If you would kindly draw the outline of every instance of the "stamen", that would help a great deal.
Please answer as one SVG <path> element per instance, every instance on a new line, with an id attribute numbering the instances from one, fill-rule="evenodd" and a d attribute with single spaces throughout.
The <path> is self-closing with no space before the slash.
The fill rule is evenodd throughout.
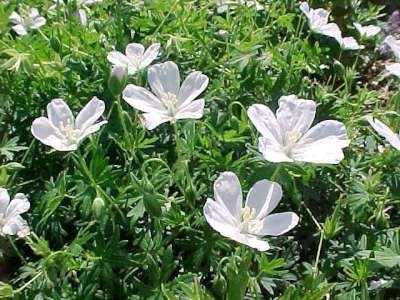
<path id="1" fill-rule="evenodd" d="M 302 135 L 298 130 L 294 129 L 289 131 L 286 134 L 284 150 L 286 154 L 290 154 L 291 151 L 293 147 L 298 141 L 301 137 Z"/>
<path id="2" fill-rule="evenodd" d="M 176 95 L 172 93 L 168 92 L 166 93 L 165 93 L 161 96 L 161 100 L 164 106 L 168 111 L 168 115 L 172 117 L 175 115 L 176 107 L 178 100 Z"/>
<path id="3" fill-rule="evenodd" d="M 64 136 L 65 136 L 70 144 L 74 144 L 77 143 L 78 139 L 79 139 L 80 131 L 79 129 L 74 129 L 74 127 L 70 119 L 68 117 L 66 124 L 64 125 L 65 124 L 61 121 L 60 120 L 60 125 L 59 127 Z"/>
<path id="4" fill-rule="evenodd" d="M 262 222 L 260 220 L 256 219 L 256 212 L 254 208 L 252 208 L 245 206 L 247 207 L 242 208 L 241 211 L 241 221 L 239 225 L 239 229 L 241 233 L 247 234 L 248 233 L 253 234 L 259 231 L 259 230 L 262 226 Z"/>

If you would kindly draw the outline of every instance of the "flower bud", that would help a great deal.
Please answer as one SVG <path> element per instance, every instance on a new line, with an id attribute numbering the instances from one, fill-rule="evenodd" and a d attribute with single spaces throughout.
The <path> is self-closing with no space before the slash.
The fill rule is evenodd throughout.
<path id="1" fill-rule="evenodd" d="M 108 87 L 112 94 L 116 96 L 120 94 L 124 88 L 126 84 L 127 80 L 127 69 L 123 66 L 113 66 L 111 72 L 108 83 Z"/>
<path id="2" fill-rule="evenodd" d="M 105 204 L 103 199 L 99 197 L 96 197 L 93 202 L 92 205 L 92 210 L 93 214 L 96 219 L 100 220 L 104 214 L 105 210 Z"/>
<path id="3" fill-rule="evenodd" d="M 108 80 L 108 87 L 114 96 L 118 96 L 122 91 L 125 87 L 127 78 L 128 78 L 128 70 L 123 66 L 112 66 L 110 77 Z"/>

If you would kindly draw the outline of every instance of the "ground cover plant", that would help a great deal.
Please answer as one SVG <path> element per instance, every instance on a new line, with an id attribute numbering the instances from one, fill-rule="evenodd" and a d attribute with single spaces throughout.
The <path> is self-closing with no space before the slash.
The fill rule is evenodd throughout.
<path id="1" fill-rule="evenodd" d="M 398 299 L 400 295 L 400 179 L 400 137 L 395 133 L 400 127 L 400 96 L 398 89 L 400 70 L 400 16 L 395 3 L 362 0 L 322 1 L 143 1 L 127 0 L 27 1 L 4 0 L 0 9 L 0 298 L 12 299 Z"/>

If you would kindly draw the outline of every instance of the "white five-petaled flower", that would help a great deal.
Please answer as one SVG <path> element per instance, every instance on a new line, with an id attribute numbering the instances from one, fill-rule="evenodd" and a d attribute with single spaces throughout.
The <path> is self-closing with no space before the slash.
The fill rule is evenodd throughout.
<path id="1" fill-rule="evenodd" d="M 299 99 L 294 95 L 282 96 L 279 100 L 279 107 L 275 116 L 271 110 L 266 106 L 261 104 L 254 104 L 248 110 L 248 115 L 253 124 L 261 134 L 258 147 L 266 160 L 273 162 L 289 162 L 298 161 L 318 163 L 325 163 L 338 164 L 344 157 L 342 148 L 346 147 L 350 142 L 347 138 L 346 130 L 344 124 L 340 122 L 332 120 L 325 120 L 310 128 L 315 117 L 316 107 L 316 103 L 311 100 Z"/>
<path id="2" fill-rule="evenodd" d="M 354 22 L 356 23 L 353 23 L 354 26 L 359 33 L 361 37 L 368 38 L 372 37 L 378 34 L 381 30 L 381 28 L 377 26 L 373 25 L 362 26 L 360 23 Z"/>
<path id="3" fill-rule="evenodd" d="M 235 1 L 227 0 L 216 0 L 217 9 L 217 13 L 220 14 L 221 14 L 227 11 L 231 5 L 232 6 L 245 5 L 249 7 L 255 7 L 255 8 L 257 11 L 265 9 L 263 8 L 265 7 L 256 1 L 246 0 L 233 0 Z"/>
<path id="4" fill-rule="evenodd" d="M 165 122 L 174 122 L 178 119 L 198 119 L 203 116 L 204 104 L 204 99 L 195 99 L 204 91 L 207 86 L 209 81 L 208 77 L 199 71 L 195 71 L 189 74 L 180 87 L 180 77 L 179 70 L 176 64 L 168 60 L 167 62 L 154 65 L 149 68 L 147 78 L 153 93 L 150 92 L 144 88 L 129 83 L 123 91 L 123 99 L 130 105 L 135 108 L 144 112 L 141 118 L 145 127 L 150 130 Z"/>
<path id="5" fill-rule="evenodd" d="M 304 13 L 308 20 L 311 31 L 337 39 L 341 38 L 341 31 L 336 23 L 328 23 L 328 20 L 330 12 L 326 10 L 321 8 L 315 9 L 310 8 L 307 2 L 302 2 L 300 5 L 300 10 Z"/>
<path id="6" fill-rule="evenodd" d="M 27 14 L 27 16 L 22 16 L 18 14 L 18 13 L 14 11 L 9 17 L 10 20 L 15 24 L 12 28 L 18 35 L 22 36 L 27 34 L 29 30 L 33 29 L 37 29 L 44 25 L 46 23 L 46 19 L 44 17 L 40 16 L 38 10 L 35 8 L 31 8 Z"/>
<path id="7" fill-rule="evenodd" d="M 58 151 L 69 151 L 76 150 L 79 142 L 86 137 L 95 132 L 98 131 L 103 124 L 107 123 L 107 121 L 103 121 L 95 123 L 103 113 L 105 109 L 105 105 L 103 101 L 98 99 L 97 97 L 93 97 L 83 108 L 79 113 L 75 119 L 68 105 L 61 98 L 53 99 L 47 106 L 47 113 L 48 117 L 40 117 L 34 120 L 32 124 L 31 131 L 34 137 L 39 140 L 44 144 L 52 147 Z"/>
<path id="8" fill-rule="evenodd" d="M 0 236 L 9 235 L 15 235 L 19 233 L 24 233 L 29 232 L 29 228 L 26 222 L 20 215 L 25 212 L 29 210 L 30 204 L 27 198 L 24 194 L 20 193 L 16 194 L 13 200 L 10 201 L 10 197 L 6 189 L 0 187 Z"/>
<path id="9" fill-rule="evenodd" d="M 140 44 L 136 43 L 132 43 L 127 45 L 125 52 L 125 55 L 118 51 L 111 51 L 107 57 L 108 61 L 115 65 L 119 66 L 123 66 L 127 68 L 129 74 L 131 75 L 144 68 L 151 64 L 152 62 L 157 56 L 159 52 L 160 45 L 159 43 L 155 43 L 150 46 L 145 50 L 144 46 Z"/>
<path id="10" fill-rule="evenodd" d="M 392 131 L 389 127 L 380 121 L 375 118 L 371 116 L 367 116 L 366 119 L 369 123 L 379 135 L 385 138 L 392 146 L 398 150 L 400 150 L 400 134 L 397 134 Z"/>
<path id="11" fill-rule="evenodd" d="M 240 182 L 235 174 L 231 172 L 223 172 L 219 177 L 214 184 L 214 200 L 209 198 L 207 200 L 203 210 L 206 219 L 212 228 L 217 231 L 222 235 L 240 243 L 245 244 L 260 251 L 265 251 L 270 248 L 268 242 L 259 238 L 266 235 L 275 236 L 281 235 L 292 229 L 298 224 L 299 218 L 294 212 L 287 212 L 270 214 L 280 202 L 282 195 L 282 190 L 279 184 L 266 180 L 257 181 L 250 190 L 247 196 L 245 206 L 242 208 L 242 194 Z"/>

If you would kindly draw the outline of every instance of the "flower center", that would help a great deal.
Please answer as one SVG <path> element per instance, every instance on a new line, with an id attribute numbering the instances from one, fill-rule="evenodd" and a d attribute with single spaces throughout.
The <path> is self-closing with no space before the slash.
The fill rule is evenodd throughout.
<path id="1" fill-rule="evenodd" d="M 292 130 L 291 130 L 286 133 L 285 144 L 284 149 L 285 153 L 290 153 L 290 152 L 295 144 L 296 144 L 301 137 L 302 135 L 298 130 L 294 129 Z"/>
<path id="2" fill-rule="evenodd" d="M 252 208 L 245 206 L 247 207 L 242 208 L 241 211 L 241 221 L 239 225 L 239 229 L 241 233 L 247 234 L 248 233 L 253 234 L 257 232 L 261 229 L 262 225 L 262 222 L 258 219 L 256 219 L 256 212 L 254 208 Z"/>
<path id="3" fill-rule="evenodd" d="M 175 114 L 176 107 L 178 100 L 176 95 L 170 92 L 166 92 L 168 93 L 163 93 L 161 96 L 161 100 L 164 106 L 167 110 L 170 117 L 173 117 Z"/>
<path id="4" fill-rule="evenodd" d="M 62 133 L 66 138 L 70 144 L 75 144 L 79 140 L 80 130 L 78 129 L 74 129 L 74 127 L 72 124 L 71 120 L 68 118 L 65 125 L 64 122 L 60 121 L 60 123 L 59 127 Z"/>
<path id="5" fill-rule="evenodd" d="M 131 62 L 134 67 L 138 69 L 140 68 L 140 66 L 143 56 L 139 54 L 136 54 L 131 56 Z"/>

